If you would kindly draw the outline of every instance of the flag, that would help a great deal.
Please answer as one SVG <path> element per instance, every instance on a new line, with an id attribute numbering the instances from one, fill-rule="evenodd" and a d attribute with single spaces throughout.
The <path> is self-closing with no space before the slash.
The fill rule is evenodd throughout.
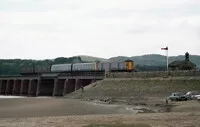
<path id="1" fill-rule="evenodd" d="M 161 48 L 161 50 L 168 50 L 168 47 L 164 48 Z"/>

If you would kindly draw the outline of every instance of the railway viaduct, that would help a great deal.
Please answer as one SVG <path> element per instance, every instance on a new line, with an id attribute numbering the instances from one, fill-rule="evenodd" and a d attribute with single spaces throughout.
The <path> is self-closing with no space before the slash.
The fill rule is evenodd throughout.
<path id="1" fill-rule="evenodd" d="M 101 80 L 104 78 L 104 74 L 90 74 L 70 75 L 50 74 L 40 74 L 42 75 L 26 76 L 14 76 L 0 77 L 0 95 L 4 95 L 23 96 L 63 96 L 77 90 L 81 88 L 81 86 L 86 86 L 96 81 Z"/>

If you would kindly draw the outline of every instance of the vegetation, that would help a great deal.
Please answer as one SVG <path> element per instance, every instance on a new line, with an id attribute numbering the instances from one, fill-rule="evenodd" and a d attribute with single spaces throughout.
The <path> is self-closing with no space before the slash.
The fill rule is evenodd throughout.
<path id="1" fill-rule="evenodd" d="M 80 57 L 72 57 L 68 58 L 60 57 L 58 58 L 57 58 L 53 60 L 47 60 L 49 59 L 43 60 L 26 60 L 16 59 L 0 60 L 0 75 L 19 75 L 21 70 L 21 68 L 26 68 L 34 66 L 39 66 L 44 67 L 49 66 L 53 64 L 57 64 L 72 63 L 82 63 L 87 61 L 82 61 Z"/>
<path id="2" fill-rule="evenodd" d="M 153 66 L 141 65 L 137 65 L 139 64 L 135 65 L 135 67 L 136 71 L 140 72 L 145 71 L 165 71 L 166 70 L 166 66 Z"/>
<path id="3" fill-rule="evenodd" d="M 83 94 L 79 91 L 74 92 L 69 94 L 70 95 L 66 95 L 67 98 L 83 98 L 87 99 L 88 98 L 95 99 L 118 98 L 125 98 L 136 97 L 138 98 L 133 98 L 136 102 L 137 104 L 137 100 L 142 98 L 149 97 L 165 97 L 169 95 L 173 92 L 175 91 L 186 92 L 196 90 L 200 90 L 200 81 L 198 78 L 186 77 L 182 78 L 176 77 L 178 78 L 159 78 L 151 79 L 153 78 L 139 79 L 140 78 L 134 79 L 119 79 L 121 78 L 113 79 L 106 79 L 93 84 L 92 85 L 85 88 Z"/>
<path id="4" fill-rule="evenodd" d="M 166 57 L 162 55 L 155 54 L 151 54 L 149 55 L 135 56 L 131 57 L 127 57 L 123 56 L 113 57 L 108 60 L 115 61 L 122 60 L 122 61 L 126 59 L 129 59 L 134 61 L 136 65 L 142 66 L 146 66 L 146 67 L 150 66 L 154 66 L 157 67 L 155 66 L 165 67 L 166 65 Z M 200 56 L 196 55 L 190 55 L 190 61 L 197 65 L 198 68 L 200 68 Z M 185 60 L 185 55 L 181 55 L 177 56 L 173 56 L 169 57 L 169 63 L 170 63 L 176 60 Z"/>
<path id="5" fill-rule="evenodd" d="M 109 61 L 107 59 L 95 57 L 91 56 L 81 55 L 79 57 L 84 61 L 92 61 L 90 62 L 99 61 Z"/>
<path id="6" fill-rule="evenodd" d="M 130 59 L 134 61 L 136 66 L 136 71 L 164 71 L 166 67 L 166 64 L 165 57 L 161 55 L 157 55 L 153 54 L 151 55 L 147 55 L 131 57 L 127 57 L 123 56 L 115 57 L 109 59 L 105 59 L 96 57 L 86 56 L 78 56 L 66 58 L 64 57 L 59 57 L 55 59 L 36 60 L 26 59 L 28 60 L 16 59 L 1 59 L 0 62 L 0 75 L 19 75 L 21 68 L 27 68 L 33 66 L 39 66 L 43 67 L 52 65 L 53 64 L 72 63 L 95 62 L 93 61 L 123 61 L 127 59 Z M 190 61 L 196 64 L 199 69 L 200 67 L 200 56 L 190 55 Z M 184 60 L 185 58 L 185 56 L 179 56 L 175 57 L 169 57 L 169 63 L 170 63 L 175 60 Z"/>

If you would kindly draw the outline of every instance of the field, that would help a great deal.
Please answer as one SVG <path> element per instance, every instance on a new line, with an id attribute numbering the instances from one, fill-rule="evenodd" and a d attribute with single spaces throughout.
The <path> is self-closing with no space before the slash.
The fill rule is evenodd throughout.
<path id="1" fill-rule="evenodd" d="M 200 89 L 200 80 L 191 78 L 184 78 L 182 79 L 149 79 L 145 80 L 127 79 L 108 79 L 94 83 L 86 87 L 83 92 L 79 90 L 64 97 L 58 98 L 26 98 L 4 99 L 0 99 L 0 127 L 116 127 L 167 127 L 196 127 L 200 126 L 200 103 L 194 100 L 178 102 L 173 102 L 169 101 L 169 104 L 165 104 L 165 97 L 169 95 L 173 91 L 186 91 Z"/>

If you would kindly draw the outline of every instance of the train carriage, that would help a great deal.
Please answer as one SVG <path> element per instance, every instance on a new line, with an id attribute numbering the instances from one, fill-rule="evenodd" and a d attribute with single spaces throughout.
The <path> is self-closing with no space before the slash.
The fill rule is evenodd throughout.
<path id="1" fill-rule="evenodd" d="M 92 71 L 96 71 L 96 63 L 75 63 L 77 64 L 73 64 L 72 67 L 73 72 L 82 71 L 87 71 L 91 72 Z"/>
<path id="2" fill-rule="evenodd" d="M 71 72 L 72 70 L 72 64 L 54 64 L 56 65 L 52 65 L 51 68 L 51 72 Z"/>

